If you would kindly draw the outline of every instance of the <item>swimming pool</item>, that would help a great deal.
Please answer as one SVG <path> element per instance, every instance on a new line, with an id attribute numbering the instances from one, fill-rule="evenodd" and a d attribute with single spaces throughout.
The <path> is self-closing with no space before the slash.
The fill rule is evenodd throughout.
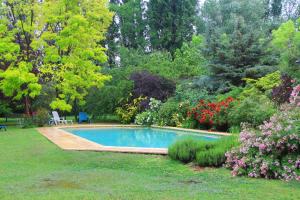
<path id="1" fill-rule="evenodd" d="M 104 146 L 117 147 L 129 147 L 152 148 L 168 148 L 172 144 L 177 141 L 184 138 L 191 137 L 197 140 L 208 141 L 212 141 L 217 140 L 223 136 L 195 133 L 191 132 L 172 130 L 166 129 L 152 128 L 134 127 L 130 128 L 118 127 L 116 128 L 71 128 L 63 129 L 66 131 L 80 137 L 94 142 Z"/>

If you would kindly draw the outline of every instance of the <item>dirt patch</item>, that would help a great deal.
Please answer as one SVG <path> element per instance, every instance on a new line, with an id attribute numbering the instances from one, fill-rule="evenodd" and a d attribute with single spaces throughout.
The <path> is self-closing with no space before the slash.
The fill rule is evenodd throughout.
<path id="1" fill-rule="evenodd" d="M 197 165 L 193 163 L 190 163 L 186 165 L 193 171 L 200 172 L 201 172 L 209 170 L 216 169 L 212 167 L 202 167 Z"/>
<path id="2" fill-rule="evenodd" d="M 179 181 L 180 183 L 187 184 L 197 184 L 202 183 L 202 181 L 196 180 L 182 180 L 184 181 Z"/>
<path id="3" fill-rule="evenodd" d="M 66 180 L 57 180 L 47 179 L 43 179 L 42 182 L 42 186 L 45 187 L 54 187 L 68 189 L 77 189 L 81 188 L 80 185 L 74 182 Z"/>

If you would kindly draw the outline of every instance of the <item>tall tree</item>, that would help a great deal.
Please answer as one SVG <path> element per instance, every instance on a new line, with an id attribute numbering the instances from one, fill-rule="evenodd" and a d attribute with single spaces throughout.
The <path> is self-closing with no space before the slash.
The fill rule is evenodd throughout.
<path id="1" fill-rule="evenodd" d="M 266 67 L 262 67 L 259 71 L 256 67 L 262 64 L 260 61 L 263 56 L 265 56 L 264 46 L 266 42 L 265 36 L 266 38 L 267 27 L 264 21 L 265 13 L 263 2 L 258 0 L 251 1 L 243 0 L 209 0 L 204 3 L 202 12 L 206 22 L 206 33 L 207 45 L 206 52 L 211 61 L 210 68 L 212 75 L 229 83 L 230 84 L 239 85 L 243 83 L 242 78 L 249 76 L 258 76 L 252 72 L 259 72 Z"/>
<path id="2" fill-rule="evenodd" d="M 196 23 L 196 19 L 198 0 L 150 0 L 148 6 L 147 18 L 149 22 L 150 34 L 151 48 L 158 50 L 167 50 L 174 53 L 177 48 L 180 48 L 184 41 L 191 41 L 192 37 L 195 32 L 194 27 Z"/>
<path id="3" fill-rule="evenodd" d="M 84 103 L 84 98 L 87 94 L 87 89 L 93 86 L 101 87 L 110 77 L 100 73 L 101 68 L 100 64 L 106 62 L 105 48 L 100 44 L 105 38 L 107 29 L 111 21 L 112 14 L 108 9 L 108 2 L 105 0 L 51 0 L 37 1 L 33 0 L 3 0 L 0 6 L 0 53 L 0 89 L 7 96 L 13 96 L 16 100 L 23 99 L 25 100 L 26 113 L 30 114 L 30 100 L 40 94 L 42 87 L 41 83 L 49 82 L 56 91 L 56 96 L 51 104 L 51 108 L 70 111 L 74 102 Z"/>
<path id="4" fill-rule="evenodd" d="M 37 2 L 32 0 L 4 0 L 0 5 L 0 18 L 1 22 L 0 27 L 0 88 L 6 96 L 10 96 L 17 100 L 24 99 L 25 111 L 29 116 L 30 112 L 30 99 L 36 97 L 40 92 L 41 86 L 38 82 L 38 77 L 36 76 L 37 70 L 39 51 L 33 50 L 31 46 L 34 36 L 34 25 L 36 22 L 36 15 L 33 13 Z"/>
<path id="5" fill-rule="evenodd" d="M 84 98 L 87 94 L 87 90 L 91 87 L 102 87 L 105 81 L 111 78 L 100 73 L 100 68 L 99 64 L 106 62 L 107 58 L 105 54 L 105 50 L 99 43 L 105 39 L 106 32 L 111 22 L 112 14 L 108 9 L 108 2 L 105 0 L 46 0 L 37 9 L 40 20 L 37 28 L 43 33 L 41 37 L 37 37 L 34 45 L 34 49 L 43 49 L 44 56 L 43 63 L 40 68 L 43 76 L 46 80 L 52 83 L 56 90 L 57 96 L 55 100 L 51 103 L 51 108 L 70 111 L 73 103 L 80 104 L 84 104 Z"/>

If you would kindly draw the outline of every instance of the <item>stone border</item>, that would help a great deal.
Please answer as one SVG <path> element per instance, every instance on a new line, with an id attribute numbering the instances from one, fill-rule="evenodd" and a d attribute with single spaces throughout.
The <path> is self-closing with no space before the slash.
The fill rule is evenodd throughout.
<path id="1" fill-rule="evenodd" d="M 59 147 L 64 150 L 90 151 L 100 151 L 113 152 L 132 153 L 153 154 L 157 154 L 168 155 L 168 148 L 152 148 L 130 147 L 120 147 L 104 146 L 73 134 L 63 130 L 62 128 L 104 128 L 109 127 L 116 128 L 125 127 L 129 128 L 140 127 L 144 127 L 137 125 L 127 125 L 105 124 L 91 124 L 93 125 L 87 124 L 89 125 L 68 125 L 53 127 L 48 127 L 38 128 L 37 130 L 50 141 L 57 145 Z M 204 133 L 218 135 L 226 136 L 231 134 L 225 133 L 212 133 L 207 131 L 179 128 L 172 127 L 168 127 L 152 126 L 153 128 L 168 129 L 175 130 L 192 132 L 199 133 Z"/>

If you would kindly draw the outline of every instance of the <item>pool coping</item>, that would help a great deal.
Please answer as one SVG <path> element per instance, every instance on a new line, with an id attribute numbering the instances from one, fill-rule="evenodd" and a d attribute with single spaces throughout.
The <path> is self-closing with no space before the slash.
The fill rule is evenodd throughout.
<path id="1" fill-rule="evenodd" d="M 108 127 L 117 128 L 124 127 L 128 128 L 141 127 L 145 127 L 138 125 L 131 125 L 109 124 L 83 124 L 85 125 L 77 124 L 73 125 L 67 125 L 51 127 L 47 127 L 37 128 L 38 132 L 60 148 L 64 150 L 85 151 L 98 151 L 109 152 L 132 153 L 151 154 L 155 154 L 168 155 L 168 148 L 153 148 L 131 147 L 120 147 L 104 146 L 76 135 L 63 130 L 63 128 L 104 128 Z M 217 132 L 210 132 L 208 131 L 189 129 L 172 127 L 150 126 L 156 128 L 174 130 L 184 131 L 209 134 L 214 135 L 218 135 L 227 136 L 232 134 L 227 133 Z"/>

